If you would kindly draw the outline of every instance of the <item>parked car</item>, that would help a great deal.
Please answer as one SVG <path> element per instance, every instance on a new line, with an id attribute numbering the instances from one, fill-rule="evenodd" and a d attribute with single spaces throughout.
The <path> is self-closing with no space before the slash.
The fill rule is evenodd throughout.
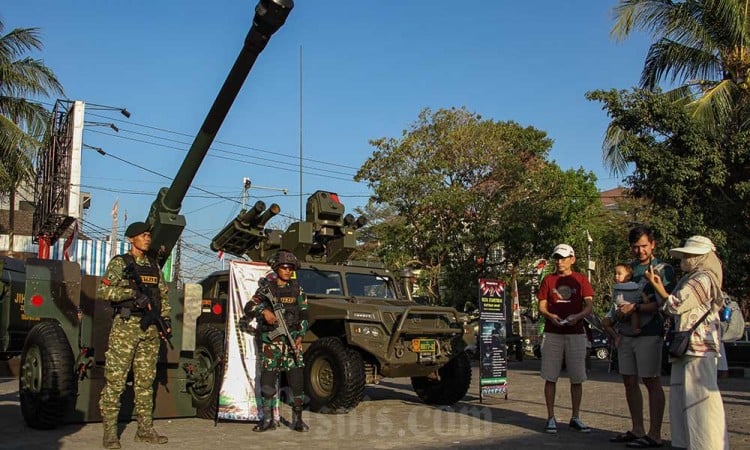
<path id="1" fill-rule="evenodd" d="M 727 357 L 727 362 L 729 367 L 738 366 L 750 367 L 750 325 L 746 326 L 744 336 L 736 341 L 724 343 Z"/>

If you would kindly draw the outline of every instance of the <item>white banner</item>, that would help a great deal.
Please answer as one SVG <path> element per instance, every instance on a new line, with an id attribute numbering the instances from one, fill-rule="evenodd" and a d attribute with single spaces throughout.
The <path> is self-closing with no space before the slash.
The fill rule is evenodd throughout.
<path id="1" fill-rule="evenodd" d="M 262 418 L 259 410 L 260 394 L 260 361 L 256 336 L 239 329 L 238 321 L 244 314 L 244 307 L 258 288 L 258 280 L 267 275 L 271 270 L 267 264 L 255 262 L 230 261 L 229 278 L 229 294 L 226 307 L 227 323 L 225 348 L 226 348 L 224 375 L 220 392 L 217 418 L 238 421 L 257 421 Z M 254 318 L 249 324 L 255 329 L 257 323 Z M 278 408 L 274 408 L 274 415 L 278 421 Z"/>

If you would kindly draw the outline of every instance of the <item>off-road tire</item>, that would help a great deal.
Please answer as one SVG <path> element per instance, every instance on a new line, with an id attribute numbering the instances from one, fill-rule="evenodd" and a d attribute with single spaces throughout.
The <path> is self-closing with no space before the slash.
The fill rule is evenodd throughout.
<path id="1" fill-rule="evenodd" d="M 438 370 L 439 380 L 431 379 L 427 377 L 412 377 L 411 382 L 416 394 L 423 402 L 433 405 L 452 405 L 464 398 L 470 386 L 471 380 L 471 365 L 469 357 L 465 352 L 461 352 L 445 365 Z"/>
<path id="2" fill-rule="evenodd" d="M 192 398 L 192 403 L 196 410 L 197 417 L 205 419 L 215 419 L 218 411 L 218 391 L 221 387 L 222 380 L 221 376 L 223 363 L 219 363 L 208 376 L 205 384 L 194 384 L 189 386 L 188 390 Z M 224 332 L 214 327 L 208 326 L 202 326 L 197 331 L 194 357 L 198 370 L 206 370 L 213 365 L 216 361 L 224 358 Z"/>
<path id="3" fill-rule="evenodd" d="M 595 354 L 598 360 L 607 360 L 609 357 L 609 350 L 605 347 L 600 347 L 596 349 Z"/>
<path id="4" fill-rule="evenodd" d="M 38 429 L 53 429 L 60 424 L 75 400 L 77 388 L 74 372 L 74 357 L 66 336 L 58 322 L 41 322 L 33 327 L 26 338 L 21 358 L 21 366 L 19 380 L 19 388 L 21 411 L 25 421 L 30 427 Z"/>
<path id="5" fill-rule="evenodd" d="M 330 414 L 343 414 L 356 407 L 364 397 L 365 381 L 364 362 L 359 352 L 346 346 L 338 337 L 323 337 L 314 342 L 304 354 L 305 368 L 304 372 L 305 392 L 309 398 L 309 407 L 311 411 Z"/>

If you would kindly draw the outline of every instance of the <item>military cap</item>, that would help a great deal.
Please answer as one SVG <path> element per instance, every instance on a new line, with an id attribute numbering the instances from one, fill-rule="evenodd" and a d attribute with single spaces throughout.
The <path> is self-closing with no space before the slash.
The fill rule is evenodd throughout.
<path id="1" fill-rule="evenodd" d="M 151 227 L 150 225 L 144 222 L 134 222 L 128 226 L 125 232 L 125 237 L 131 238 L 145 232 L 150 231 Z"/>

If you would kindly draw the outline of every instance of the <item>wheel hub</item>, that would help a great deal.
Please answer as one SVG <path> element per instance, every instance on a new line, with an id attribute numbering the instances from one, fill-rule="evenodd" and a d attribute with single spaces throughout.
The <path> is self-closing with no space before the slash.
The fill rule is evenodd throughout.
<path id="1" fill-rule="evenodd" d="M 311 384 L 315 391 L 320 395 L 326 397 L 332 394 L 334 386 L 334 376 L 333 369 L 329 361 L 321 358 L 313 363 Z"/>
<path id="2" fill-rule="evenodd" d="M 33 346 L 28 349 L 24 358 L 24 362 L 21 368 L 20 375 L 21 388 L 38 394 L 42 388 L 42 371 L 43 367 L 41 351 L 38 346 Z"/>

